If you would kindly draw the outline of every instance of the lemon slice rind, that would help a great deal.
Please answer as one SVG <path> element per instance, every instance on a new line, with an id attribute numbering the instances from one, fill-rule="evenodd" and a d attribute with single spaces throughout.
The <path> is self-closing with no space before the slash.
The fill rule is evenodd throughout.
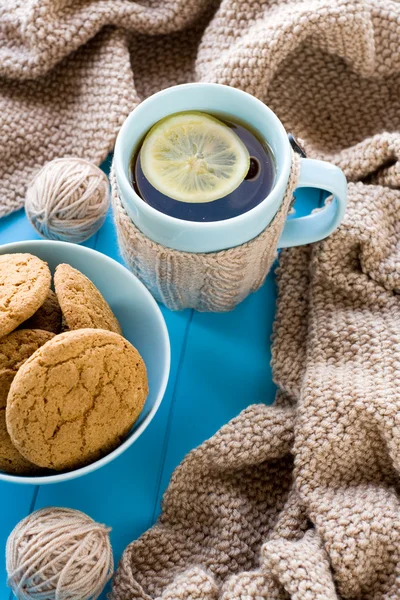
<path id="1" fill-rule="evenodd" d="M 249 153 L 244 143 L 230 127 L 213 116 L 197 111 L 172 114 L 156 123 L 150 130 L 146 136 L 141 149 L 140 157 L 143 173 L 152 186 L 165 195 L 180 202 L 199 203 L 211 202 L 224 197 L 234 191 L 246 177 L 250 162 Z"/>

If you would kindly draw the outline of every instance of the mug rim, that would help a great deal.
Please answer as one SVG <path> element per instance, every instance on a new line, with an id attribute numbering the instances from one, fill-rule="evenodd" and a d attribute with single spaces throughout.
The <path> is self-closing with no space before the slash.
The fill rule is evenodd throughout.
<path id="1" fill-rule="evenodd" d="M 249 218 L 254 218 L 265 209 L 265 203 L 283 180 L 289 178 L 291 163 L 290 143 L 285 128 L 277 116 L 269 107 L 256 97 L 238 88 L 218 83 L 192 82 L 169 87 L 162 90 L 148 97 L 135 107 L 125 120 L 117 136 L 114 152 L 114 158 L 115 172 L 118 184 L 122 189 L 123 194 L 128 196 L 135 204 L 140 206 L 140 210 L 149 216 L 157 218 L 166 224 L 175 225 L 184 224 L 192 229 L 204 232 L 205 229 L 221 228 L 221 225 L 226 224 L 225 226 L 234 225 Z M 223 88 L 231 93 L 239 95 L 247 102 L 255 104 L 276 122 L 277 129 L 286 148 L 280 170 L 276 176 L 272 187 L 267 196 L 251 209 L 231 218 L 214 221 L 191 221 L 171 216 L 156 209 L 147 203 L 137 194 L 132 185 L 123 163 L 122 139 L 128 134 L 131 122 L 140 116 L 142 112 L 149 110 L 154 102 L 159 102 L 164 97 L 179 90 L 183 91 L 195 87 L 199 88 L 218 89 Z M 132 144 L 132 153 L 138 140 L 136 138 Z M 259 134 L 262 139 L 268 142 L 264 135 Z M 175 114 L 171 112 L 167 114 Z"/>

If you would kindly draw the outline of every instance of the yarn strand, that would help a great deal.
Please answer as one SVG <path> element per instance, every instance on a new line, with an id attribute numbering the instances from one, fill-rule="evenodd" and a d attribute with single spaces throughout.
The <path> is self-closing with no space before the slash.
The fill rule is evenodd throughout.
<path id="1" fill-rule="evenodd" d="M 109 537 L 110 529 L 94 521 L 83 513 L 75 510 L 62 508 L 46 508 L 34 512 L 20 522 L 9 536 L 6 547 L 6 564 L 8 576 L 7 584 L 11 587 L 14 594 L 19 600 L 97 600 L 113 572 L 113 557 Z"/>
<path id="2" fill-rule="evenodd" d="M 95 165 L 79 158 L 60 158 L 50 162 L 39 171 L 28 188 L 25 205 L 26 213 L 31 223 L 41 236 L 49 239 L 68 241 L 78 243 L 87 239 L 97 231 L 104 221 L 109 205 L 109 184 L 107 176 Z"/>

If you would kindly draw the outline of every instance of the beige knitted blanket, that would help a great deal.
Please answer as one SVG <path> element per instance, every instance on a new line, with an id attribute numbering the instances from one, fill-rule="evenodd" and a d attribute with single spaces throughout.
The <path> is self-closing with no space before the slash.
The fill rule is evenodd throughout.
<path id="1" fill-rule="evenodd" d="M 47 161 L 61 156 L 74 155 L 100 163 L 112 148 L 117 132 L 125 117 L 141 99 L 163 87 L 192 80 L 212 81 L 240 87 L 265 101 L 279 116 L 288 130 L 305 139 L 310 156 L 331 159 L 344 168 L 351 179 L 358 180 L 365 171 L 377 172 L 375 182 L 395 186 L 398 172 L 400 105 L 399 83 L 400 61 L 400 4 L 395 0 L 0 0 L 0 217 L 22 206 L 29 178 Z"/>
<path id="2" fill-rule="evenodd" d="M 400 600 L 400 299 L 400 9 L 398 0 L 221 0 L 99 0 L 0 0 L 0 93 L 1 215 L 21 206 L 28 177 L 47 160 L 68 153 L 100 162 L 111 148 L 122 120 L 141 98 L 166 85 L 197 79 L 239 86 L 268 103 L 289 130 L 304 139 L 309 156 L 330 159 L 343 168 L 349 179 L 349 206 L 343 226 L 331 238 L 314 246 L 285 251 L 280 257 L 279 298 L 273 356 L 274 377 L 280 389 L 274 406 L 252 406 L 191 454 L 176 471 L 164 499 L 162 516 L 157 524 L 126 550 L 114 581 L 112 600 L 234 600 Z"/>
<path id="3" fill-rule="evenodd" d="M 112 600 L 179 600 L 400 600 L 400 297 L 400 267 L 399 238 L 400 192 L 381 187 L 359 183 L 349 185 L 350 205 L 342 228 L 319 245 L 282 252 L 279 270 L 279 296 L 273 348 L 273 370 L 279 390 L 274 406 L 252 405 L 201 446 L 190 453 L 174 473 L 163 501 L 163 512 L 157 524 L 126 549 L 114 580 Z"/>

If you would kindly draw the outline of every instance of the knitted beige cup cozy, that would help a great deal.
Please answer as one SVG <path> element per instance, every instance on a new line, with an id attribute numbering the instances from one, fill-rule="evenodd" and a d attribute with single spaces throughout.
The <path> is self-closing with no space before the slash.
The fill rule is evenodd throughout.
<path id="1" fill-rule="evenodd" d="M 299 175 L 300 161 L 298 156 L 292 152 L 292 167 L 285 195 L 279 210 L 272 221 L 262 233 L 252 240 L 237 247 L 222 251 L 207 253 L 192 253 L 173 250 L 150 240 L 135 226 L 127 214 L 121 202 L 115 175 L 112 168 L 111 179 L 113 208 L 120 250 L 125 262 L 133 272 L 146 286 L 157 300 L 164 303 L 171 310 L 181 310 L 185 308 L 193 308 L 200 311 L 212 311 L 219 312 L 231 310 L 250 293 L 257 290 L 263 283 L 277 255 L 277 245 L 285 223 Z"/>

